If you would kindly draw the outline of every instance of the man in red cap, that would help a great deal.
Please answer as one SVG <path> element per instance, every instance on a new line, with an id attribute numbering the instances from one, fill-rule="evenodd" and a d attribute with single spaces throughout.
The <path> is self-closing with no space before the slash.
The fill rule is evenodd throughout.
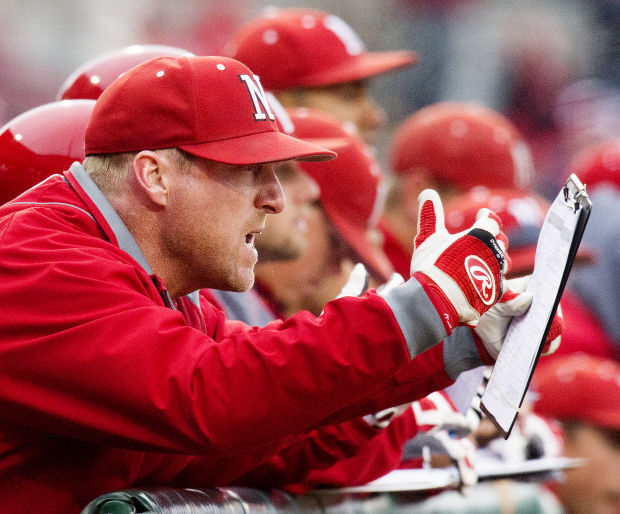
<path id="1" fill-rule="evenodd" d="M 307 140 L 332 140 L 339 157 L 330 163 L 298 163 L 302 170 L 318 184 L 320 196 L 310 210 L 308 219 L 309 229 L 307 233 L 308 242 L 305 251 L 293 259 L 258 263 L 256 269 L 258 287 L 271 292 L 272 298 L 279 307 L 278 316 L 287 317 L 300 310 L 308 310 L 317 315 L 322 312 L 327 302 L 335 298 L 343 288 L 355 263 L 362 262 L 369 272 L 375 286 L 386 282 L 394 271 L 377 243 L 376 224 L 382 208 L 383 196 L 383 173 L 367 146 L 358 136 L 347 131 L 337 119 L 321 111 L 302 108 L 287 111 L 295 127 L 295 136 Z M 271 232 L 270 226 L 266 232 Z"/>
<path id="2" fill-rule="evenodd" d="M 452 197 L 478 186 L 526 189 L 531 181 L 533 171 L 530 151 L 517 129 L 500 113 L 476 104 L 464 103 L 442 102 L 425 107 L 409 116 L 395 131 L 390 146 L 390 164 L 393 174 L 384 212 L 380 225 L 384 238 L 384 249 L 396 270 L 405 277 L 409 277 L 409 264 L 416 227 L 418 206 L 417 197 L 423 189 L 432 188 L 439 192 L 442 200 L 447 201 Z"/>
<path id="3" fill-rule="evenodd" d="M 535 375 L 533 384 L 537 397 L 534 406 L 536 413 L 561 422 L 564 438 L 563 454 L 567 457 L 586 459 L 585 465 L 565 471 L 562 479 L 550 486 L 557 495 L 568 513 L 617 514 L 620 510 L 620 365 L 616 361 L 585 355 L 560 356 Z"/>
<path id="4" fill-rule="evenodd" d="M 620 138 L 601 141 L 585 148 L 575 156 L 569 167 L 567 175 L 574 172 L 586 186 L 594 207 L 583 237 L 583 243 L 597 250 L 597 258 L 592 265 L 575 270 L 570 276 L 569 287 L 594 310 L 607 335 L 613 340 L 616 350 L 620 354 L 620 281 L 609 279 L 610 273 L 615 276 L 620 266 Z"/>
<path id="5" fill-rule="evenodd" d="M 96 101 L 85 134 L 85 159 L 0 207 L 0 304 L 2 311 L 0 338 L 1 413 L 0 504 L 13 513 L 77 511 L 98 494 L 143 483 L 195 487 L 226 484 L 267 460 L 287 454 L 299 467 L 289 470 L 289 481 L 320 459 L 339 459 L 346 447 L 325 443 L 327 434 L 338 440 L 340 427 L 362 416 L 414 400 L 451 383 L 463 371 L 489 361 L 484 341 L 464 325 L 481 322 L 501 295 L 507 242 L 494 213 L 482 211 L 471 230 L 449 235 L 443 225 L 443 207 L 434 190 L 421 195 L 421 223 L 411 280 L 381 295 L 371 290 L 362 297 L 335 300 L 319 320 L 305 312 L 258 330 L 232 321 L 195 294 L 201 288 L 244 290 L 253 284 L 257 253 L 253 243 L 269 215 L 282 211 L 285 201 L 273 167 L 279 161 L 332 158 L 333 152 L 281 133 L 258 78 L 241 62 L 222 57 L 164 57 L 141 63 L 114 81 Z M 483 285 L 471 278 L 467 262 L 474 259 L 488 271 Z M 314 451 L 319 430 L 322 451 Z"/>
<path id="6" fill-rule="evenodd" d="M 344 20 L 330 13 L 321 10 L 302 8 L 267 9 L 264 14 L 240 28 L 231 43 L 230 55 L 249 66 L 261 79 L 264 88 L 274 92 L 284 107 L 302 106 L 324 110 L 341 120 L 353 123 L 366 143 L 375 143 L 377 130 L 386 124 L 385 112 L 374 101 L 368 91 L 368 78 L 413 65 L 417 62 L 417 55 L 411 51 L 369 52 L 360 38 Z"/>

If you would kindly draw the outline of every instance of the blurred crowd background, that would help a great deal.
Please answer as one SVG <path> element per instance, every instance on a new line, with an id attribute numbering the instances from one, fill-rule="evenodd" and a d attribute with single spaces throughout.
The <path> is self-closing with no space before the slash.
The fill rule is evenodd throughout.
<path id="1" fill-rule="evenodd" d="M 415 110 L 437 101 L 478 101 L 509 116 L 532 146 L 540 193 L 554 197 L 567 164 L 575 153 L 591 141 L 620 134 L 620 70 L 618 66 L 620 37 L 620 2 L 616 0 L 297 0 L 237 0 L 230 2 L 211 0 L 107 0 L 1 0 L 0 27 L 0 125 L 32 107 L 54 100 L 63 80 L 82 63 L 102 53 L 132 44 L 153 43 L 177 46 L 202 55 L 226 54 L 226 45 L 237 28 L 270 6 L 303 6 L 324 9 L 343 18 L 359 34 L 371 51 L 405 49 L 417 51 L 420 60 L 415 67 L 372 80 L 371 88 L 390 119 L 377 144 L 378 158 L 385 165 L 385 149 L 394 127 Z"/>

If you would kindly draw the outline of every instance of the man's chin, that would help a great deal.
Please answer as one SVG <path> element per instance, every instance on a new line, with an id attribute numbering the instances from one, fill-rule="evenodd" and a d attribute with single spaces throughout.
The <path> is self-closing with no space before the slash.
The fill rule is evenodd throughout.
<path id="1" fill-rule="evenodd" d="M 248 271 L 244 270 L 245 272 L 239 274 L 236 280 L 232 281 L 229 285 L 228 290 L 238 292 L 242 292 L 247 291 L 253 287 L 254 281 L 254 274 L 253 269 Z"/>

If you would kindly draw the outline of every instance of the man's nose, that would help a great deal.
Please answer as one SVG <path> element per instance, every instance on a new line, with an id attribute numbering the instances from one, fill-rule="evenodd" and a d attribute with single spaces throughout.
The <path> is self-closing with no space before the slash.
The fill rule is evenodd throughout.
<path id="1" fill-rule="evenodd" d="M 256 207 L 264 210 L 268 213 L 280 213 L 284 208 L 286 203 L 285 196 L 272 164 L 266 164 L 261 171 L 259 182 L 259 191 L 256 198 Z"/>

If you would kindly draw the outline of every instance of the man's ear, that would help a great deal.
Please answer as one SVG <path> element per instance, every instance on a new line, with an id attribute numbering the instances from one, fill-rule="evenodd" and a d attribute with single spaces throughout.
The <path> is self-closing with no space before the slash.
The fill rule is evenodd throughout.
<path id="1" fill-rule="evenodd" d="M 140 151 L 134 158 L 132 164 L 132 171 L 139 187 L 153 203 L 164 207 L 168 201 L 170 182 L 170 168 L 166 159 L 158 153 L 151 151 Z"/>

